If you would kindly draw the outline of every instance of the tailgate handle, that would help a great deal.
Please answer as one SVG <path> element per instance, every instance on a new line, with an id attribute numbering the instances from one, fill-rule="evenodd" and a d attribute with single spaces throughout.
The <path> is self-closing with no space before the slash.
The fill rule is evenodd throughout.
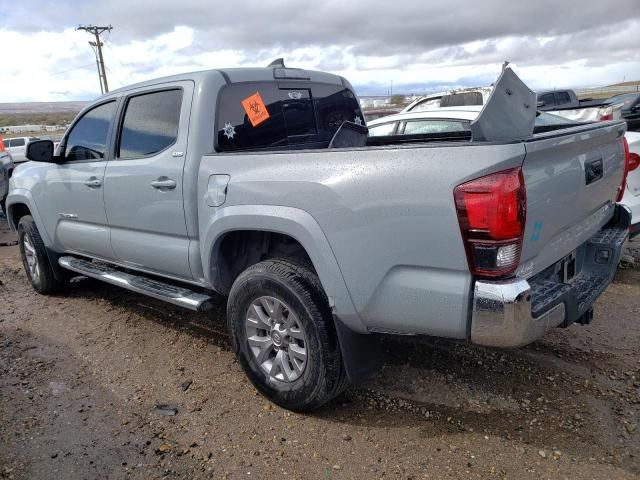
<path id="1" fill-rule="evenodd" d="M 586 185 L 593 183 L 603 177 L 603 159 L 597 159 L 589 162 L 585 162 L 585 181 Z"/>

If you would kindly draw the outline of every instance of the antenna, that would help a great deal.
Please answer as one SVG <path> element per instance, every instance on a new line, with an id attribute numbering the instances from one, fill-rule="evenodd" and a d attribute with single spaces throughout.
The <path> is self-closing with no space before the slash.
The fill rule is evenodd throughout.
<path id="1" fill-rule="evenodd" d="M 268 65 L 267 68 L 286 68 L 284 62 L 283 58 L 277 58 Z"/>

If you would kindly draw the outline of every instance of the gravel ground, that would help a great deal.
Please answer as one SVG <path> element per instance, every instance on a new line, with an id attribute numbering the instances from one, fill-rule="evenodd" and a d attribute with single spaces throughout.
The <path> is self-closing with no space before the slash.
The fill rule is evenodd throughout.
<path id="1" fill-rule="evenodd" d="M 60 478 L 297 478 L 301 479 L 412 478 L 614 479 L 639 477 L 640 471 L 640 324 L 640 269 L 620 269 L 616 280 L 598 302 L 594 324 L 557 330 L 525 349 L 493 350 L 435 338 L 384 338 L 386 366 L 374 380 L 349 390 L 334 402 L 312 415 L 295 414 L 276 407 L 259 395 L 246 379 L 230 351 L 223 325 L 224 305 L 205 315 L 192 313 L 88 279 L 75 280 L 65 296 L 46 297 L 35 294 L 25 280 L 16 245 L 0 247 L 0 478 L 33 479 Z M 0 217 L 0 245 L 16 240 Z M 628 253 L 638 254 L 637 241 Z"/>

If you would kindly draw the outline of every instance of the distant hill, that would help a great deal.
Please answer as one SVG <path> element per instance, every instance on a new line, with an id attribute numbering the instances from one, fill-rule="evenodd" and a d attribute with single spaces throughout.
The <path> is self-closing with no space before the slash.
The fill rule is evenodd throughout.
<path id="1" fill-rule="evenodd" d="M 612 86 L 610 87 L 627 86 L 636 86 L 640 85 L 640 80 L 635 80 L 637 81 L 632 81 L 617 83 L 609 86 Z"/>
<path id="2" fill-rule="evenodd" d="M 13 103 L 0 103 L 0 115 L 11 114 L 29 114 L 33 113 L 40 114 L 54 113 L 73 112 L 78 112 L 88 104 L 88 101 L 67 101 L 63 102 L 35 102 Z"/>
<path id="3" fill-rule="evenodd" d="M 5 127 L 15 125 L 65 125 L 71 122 L 78 112 L 84 108 L 89 102 L 79 101 L 68 101 L 66 102 L 36 102 L 14 103 L 0 103 L 0 127 Z"/>

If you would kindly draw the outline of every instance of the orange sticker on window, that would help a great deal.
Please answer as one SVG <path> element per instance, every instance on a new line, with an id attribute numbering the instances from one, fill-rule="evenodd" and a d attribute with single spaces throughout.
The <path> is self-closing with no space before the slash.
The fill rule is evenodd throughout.
<path id="1" fill-rule="evenodd" d="M 242 101 L 242 105 L 253 127 L 258 125 L 268 119 L 270 115 L 258 91 Z"/>

